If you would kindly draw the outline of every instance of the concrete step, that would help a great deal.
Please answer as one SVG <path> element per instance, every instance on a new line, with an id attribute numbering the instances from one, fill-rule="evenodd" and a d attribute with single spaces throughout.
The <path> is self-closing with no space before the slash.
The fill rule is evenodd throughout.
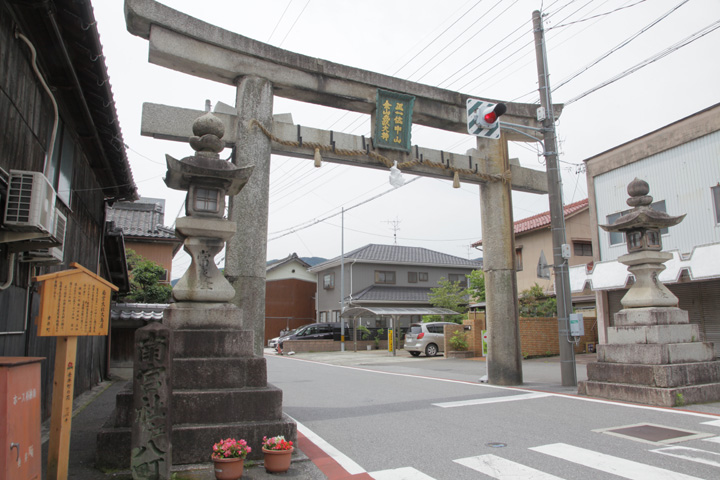
<path id="1" fill-rule="evenodd" d="M 702 362 L 714 360 L 715 356 L 713 346 L 711 342 L 696 342 L 692 343 L 650 344 L 603 344 L 597 345 L 597 361 L 611 363 L 658 365 Z"/>
<path id="2" fill-rule="evenodd" d="M 209 388 L 218 389 L 253 387 L 267 387 L 267 374 L 266 359 L 262 357 L 240 357 L 238 358 L 175 358 L 172 363 L 173 375 L 173 389 L 205 389 Z"/>
<path id="3" fill-rule="evenodd" d="M 667 388 L 663 388 L 640 385 L 634 385 L 623 383 L 600 382 L 588 380 L 579 387 L 580 391 L 589 396 L 637 403 L 649 405 L 668 407 L 675 407 L 698 403 L 716 402 L 720 400 L 720 383 L 716 383 Z"/>

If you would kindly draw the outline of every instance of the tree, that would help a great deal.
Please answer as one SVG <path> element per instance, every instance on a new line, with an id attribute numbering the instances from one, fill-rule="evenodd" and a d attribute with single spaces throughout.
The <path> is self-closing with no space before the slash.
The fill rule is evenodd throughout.
<path id="1" fill-rule="evenodd" d="M 152 261 L 146 259 L 129 248 L 127 251 L 127 262 L 130 275 L 130 292 L 123 297 L 123 301 L 137 303 L 168 303 L 173 288 L 169 285 L 160 283 L 160 278 L 164 275 L 165 271 L 163 267 Z"/>
<path id="2" fill-rule="evenodd" d="M 519 294 L 519 315 L 522 317 L 552 317 L 557 315 L 557 302 L 555 297 L 547 295 L 536 282 L 530 289 L 524 290 Z"/>
<path id="3" fill-rule="evenodd" d="M 457 323 L 461 323 L 465 317 L 463 314 L 467 312 L 468 295 L 472 292 L 461 286 L 459 282 L 451 282 L 443 277 L 438 282 L 439 287 L 431 288 L 431 292 L 428 296 L 431 304 L 435 307 L 449 309 L 458 312 L 458 315 L 445 316 L 444 320 Z M 439 315 L 430 315 L 422 317 L 424 322 L 432 322 L 443 321 L 443 318 Z"/>
<path id="4" fill-rule="evenodd" d="M 469 283 L 469 287 L 470 293 L 473 299 L 478 302 L 485 302 L 486 299 L 485 294 L 485 283 L 484 272 L 481 270 L 473 270 L 470 275 L 467 276 Z"/>

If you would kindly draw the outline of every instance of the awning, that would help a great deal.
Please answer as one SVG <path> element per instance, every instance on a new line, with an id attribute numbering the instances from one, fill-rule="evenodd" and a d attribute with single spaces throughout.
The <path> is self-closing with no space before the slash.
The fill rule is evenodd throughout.
<path id="1" fill-rule="evenodd" d="M 458 315 L 459 313 L 449 309 L 429 307 L 426 308 L 422 307 L 411 308 L 395 307 L 353 307 L 346 310 L 341 316 L 345 318 L 352 317 L 356 317 L 364 314 L 368 314 L 380 316 L 388 316 L 417 315 Z"/>

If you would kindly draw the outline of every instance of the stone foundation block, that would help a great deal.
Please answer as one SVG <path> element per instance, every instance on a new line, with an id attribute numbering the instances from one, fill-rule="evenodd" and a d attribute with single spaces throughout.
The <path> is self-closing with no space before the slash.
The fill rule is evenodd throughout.
<path id="1" fill-rule="evenodd" d="M 172 432 L 173 452 L 173 465 L 206 463 L 210 462 L 210 457 L 212 450 L 212 445 L 223 438 L 244 438 L 253 450 L 248 456 L 249 460 L 262 460 L 263 456 L 261 447 L 263 436 L 272 436 L 283 435 L 286 439 L 296 442 L 297 438 L 296 424 L 284 414 L 279 421 L 263 421 L 244 423 L 224 423 L 220 425 L 175 425 Z M 97 467 L 108 470 L 125 470 L 129 468 L 130 462 L 130 441 L 131 435 L 130 428 L 118 429 L 107 428 L 103 427 L 98 433 L 97 452 Z"/>
<path id="2" fill-rule="evenodd" d="M 212 390 L 174 390 L 172 406 L 174 422 L 181 421 L 186 424 L 217 424 L 260 421 L 265 420 L 279 420 L 282 416 L 282 390 L 269 384 L 264 388 L 255 388 Z"/>
<path id="3" fill-rule="evenodd" d="M 689 323 L 688 312 L 675 307 L 646 307 L 642 308 L 633 308 L 621 310 L 614 315 L 614 326 L 658 325 L 686 324 Z"/>
<path id="4" fill-rule="evenodd" d="M 713 361 L 709 362 L 691 363 L 672 365 L 648 365 L 593 362 L 587 365 L 587 373 L 589 381 L 612 383 L 621 383 L 665 388 L 714 383 L 720 383 L 720 361 Z"/>
<path id="5" fill-rule="evenodd" d="M 241 357 L 237 358 L 176 358 L 173 362 L 173 389 L 236 389 L 246 387 L 267 387 L 267 371 L 265 358 L 257 357 Z"/>
<path id="6" fill-rule="evenodd" d="M 583 385 L 588 396 L 666 407 L 673 407 L 699 403 L 715 402 L 720 401 L 720 383 L 707 384 L 672 388 L 661 388 L 639 385 L 598 382 L 589 380 Z"/>
<path id="7" fill-rule="evenodd" d="M 170 305 L 163 313 L 163 323 L 174 330 L 185 329 L 240 329 L 243 327 L 242 312 L 237 306 L 229 303 L 180 302 L 177 302 Z"/>
<path id="8" fill-rule="evenodd" d="M 603 362 L 627 364 L 637 364 L 656 365 L 703 362 L 715 359 L 712 343 L 704 342 L 696 342 L 694 343 L 664 344 L 631 344 L 627 345 L 601 344 L 597 346 L 597 362 Z"/>
<path id="9" fill-rule="evenodd" d="M 211 330 L 176 330 L 174 334 L 173 353 L 174 358 L 198 358 L 249 357 L 253 356 L 253 332 L 249 331 L 209 329 Z"/>
<path id="10" fill-rule="evenodd" d="M 699 341 L 700 337 L 699 330 L 699 325 L 691 324 L 677 324 L 673 325 L 647 325 L 612 327 L 608 327 L 608 344 L 645 344 L 688 343 Z"/>

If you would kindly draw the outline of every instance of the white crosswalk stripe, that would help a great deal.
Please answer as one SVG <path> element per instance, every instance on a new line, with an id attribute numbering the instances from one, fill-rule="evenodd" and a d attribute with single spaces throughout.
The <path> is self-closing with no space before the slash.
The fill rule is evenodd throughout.
<path id="1" fill-rule="evenodd" d="M 530 448 L 530 450 L 549 455 L 554 457 L 625 478 L 635 480 L 644 480 L 648 479 L 659 480 L 700 480 L 696 477 L 637 462 L 562 443 L 556 443 Z"/>
<path id="2" fill-rule="evenodd" d="M 653 450 L 651 450 L 652 452 L 692 461 L 713 466 L 720 467 L 720 453 L 687 447 L 679 446 L 671 446 Z"/>
<path id="3" fill-rule="evenodd" d="M 503 480 L 519 479 L 524 478 L 535 480 L 562 480 L 561 478 L 532 468 L 491 454 L 453 460 L 457 463 L 496 479 Z"/>
<path id="4" fill-rule="evenodd" d="M 374 480 L 436 480 L 431 477 L 411 467 L 406 467 L 402 468 L 392 469 L 368 473 Z"/>

